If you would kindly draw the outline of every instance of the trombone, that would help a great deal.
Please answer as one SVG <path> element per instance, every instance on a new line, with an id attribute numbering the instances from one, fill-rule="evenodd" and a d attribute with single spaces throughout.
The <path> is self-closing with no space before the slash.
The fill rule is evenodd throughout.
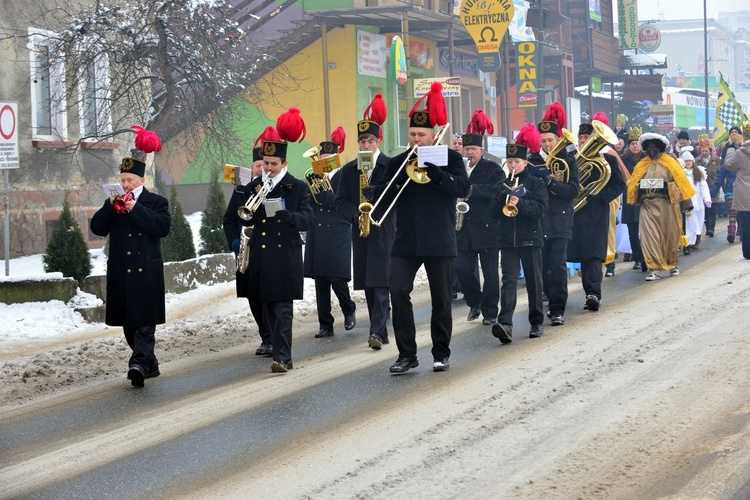
<path id="1" fill-rule="evenodd" d="M 398 199 L 411 180 L 418 184 L 425 184 L 429 182 L 429 178 L 426 173 L 425 169 L 418 167 L 416 155 L 418 148 L 413 146 L 410 150 L 402 163 L 370 210 L 369 215 L 371 223 L 377 227 L 380 227 L 396 203 Z M 376 220 L 372 215 L 385 197 L 391 187 L 404 169 L 408 177 L 400 188 L 396 193 L 391 203 L 380 218 Z M 439 144 L 451 124 L 447 123 L 438 131 L 431 145 Z"/>

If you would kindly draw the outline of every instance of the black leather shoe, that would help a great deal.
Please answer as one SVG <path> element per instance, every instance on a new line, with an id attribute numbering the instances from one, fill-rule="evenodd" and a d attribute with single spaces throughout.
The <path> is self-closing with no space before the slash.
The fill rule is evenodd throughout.
<path id="1" fill-rule="evenodd" d="M 433 372 L 439 372 L 446 371 L 450 368 L 449 358 L 445 358 L 435 359 L 433 365 Z"/>
<path id="2" fill-rule="evenodd" d="M 495 318 L 485 318 L 482 320 L 482 324 L 485 325 L 493 325 L 497 322 Z"/>
<path id="3" fill-rule="evenodd" d="M 476 307 L 472 307 L 467 317 L 467 321 L 471 321 L 475 320 L 479 317 L 481 312 L 479 307 L 478 306 Z"/>
<path id="4" fill-rule="evenodd" d="M 586 297 L 585 308 L 591 311 L 598 311 L 600 307 L 600 300 L 594 295 L 587 295 Z"/>
<path id="5" fill-rule="evenodd" d="M 354 313 L 350 314 L 352 315 L 345 316 L 345 330 L 352 330 L 356 325 L 356 317 Z"/>
<path id="6" fill-rule="evenodd" d="M 145 379 L 151 378 L 155 378 L 160 376 L 160 371 L 158 367 L 157 365 L 157 367 L 153 369 L 148 371 L 145 375 Z"/>
<path id="7" fill-rule="evenodd" d="M 554 326 L 559 326 L 564 325 L 564 319 L 563 315 L 553 315 L 551 318 L 551 325 Z"/>
<path id="8" fill-rule="evenodd" d="M 135 387 L 144 387 L 145 371 L 142 366 L 137 364 L 132 364 L 129 368 L 127 375 L 127 379 L 131 380 L 131 385 Z"/>
<path id="9" fill-rule="evenodd" d="M 390 366 L 390 373 L 404 373 L 412 368 L 416 368 L 419 364 L 418 360 L 415 356 L 414 358 L 399 358 L 394 364 Z"/>
<path id="10" fill-rule="evenodd" d="M 714 231 L 710 230 L 707 230 L 706 232 L 706 236 L 709 237 L 714 237 Z"/>
<path id="11" fill-rule="evenodd" d="M 492 335 L 499 339 L 503 344 L 512 343 L 512 326 L 505 324 L 495 323 L 492 328 Z"/>
<path id="12" fill-rule="evenodd" d="M 282 361 L 273 361 L 271 365 L 271 369 L 272 373 L 285 373 L 289 370 L 293 369 L 293 364 L 291 360 L 286 363 Z"/>
<path id="13" fill-rule="evenodd" d="M 369 347 L 375 350 L 380 350 L 384 344 L 388 344 L 389 343 L 388 339 L 383 339 L 379 336 L 375 334 L 371 334 L 368 339 L 368 343 Z"/>
<path id="14" fill-rule="evenodd" d="M 272 345 L 263 343 L 255 350 L 255 355 L 268 356 L 272 355 L 273 353 L 273 349 Z"/>
<path id="15" fill-rule="evenodd" d="M 538 338 L 542 336 L 543 334 L 543 330 L 541 326 L 542 325 L 532 325 L 530 330 L 529 337 L 532 338 Z"/>
<path id="16" fill-rule="evenodd" d="M 329 337 L 334 335 L 334 331 L 322 328 L 315 334 L 315 338 L 320 338 Z"/>
<path id="17" fill-rule="evenodd" d="M 734 243 L 735 239 L 735 235 L 733 234 L 729 234 L 728 233 L 727 238 L 728 243 Z"/>

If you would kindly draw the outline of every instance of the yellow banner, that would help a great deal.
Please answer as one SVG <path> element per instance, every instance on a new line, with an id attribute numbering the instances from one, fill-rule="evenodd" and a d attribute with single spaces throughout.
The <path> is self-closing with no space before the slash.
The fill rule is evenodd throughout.
<path id="1" fill-rule="evenodd" d="M 514 7 L 513 0 L 464 0 L 461 5 L 460 12 L 461 20 L 467 31 L 473 38 L 480 54 L 487 53 L 495 53 L 499 51 L 500 44 L 514 14 Z"/>

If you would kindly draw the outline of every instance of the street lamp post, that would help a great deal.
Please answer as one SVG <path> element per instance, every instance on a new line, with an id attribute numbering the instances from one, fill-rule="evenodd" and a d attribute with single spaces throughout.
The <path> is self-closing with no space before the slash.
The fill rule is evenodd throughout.
<path id="1" fill-rule="evenodd" d="M 706 134 L 709 134 L 709 85 L 708 62 L 708 41 L 707 18 L 707 0 L 703 0 L 704 20 L 704 79 L 705 101 L 705 130 Z"/>

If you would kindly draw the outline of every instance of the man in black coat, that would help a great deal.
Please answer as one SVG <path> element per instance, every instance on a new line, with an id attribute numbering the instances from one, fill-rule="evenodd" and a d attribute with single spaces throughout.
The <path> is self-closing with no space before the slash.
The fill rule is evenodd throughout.
<path id="1" fill-rule="evenodd" d="M 310 202 L 310 194 L 307 184 L 288 173 L 286 157 L 287 143 L 283 141 L 263 140 L 264 172 L 263 178 L 254 180 L 245 187 L 247 198 L 256 193 L 265 186 L 269 189 L 265 202 L 261 204 L 250 220 L 241 223 L 254 226 L 250 241 L 250 264 L 246 272 L 249 276 L 244 293 L 248 296 L 252 306 L 262 310 L 270 329 L 273 361 L 270 369 L 275 373 L 284 373 L 293 368 L 291 353 L 292 341 L 293 301 L 302 299 L 304 286 L 301 231 L 308 231 L 314 222 L 314 217 Z M 282 202 L 284 208 L 276 210 Z"/>
<path id="2" fill-rule="evenodd" d="M 401 193 L 396 203 L 397 212 L 396 233 L 393 246 L 390 289 L 393 308 L 393 323 L 399 354 L 397 361 L 390 367 L 391 373 L 402 373 L 418 366 L 416 336 L 411 296 L 417 271 L 424 264 L 430 288 L 432 307 L 431 326 L 433 365 L 433 371 L 446 371 L 449 366 L 450 349 L 449 345 L 452 332 L 451 289 L 453 264 L 456 254 L 455 210 L 457 198 L 468 196 L 470 186 L 462 158 L 459 154 L 446 146 L 447 154 L 446 165 L 425 164 L 424 172 L 429 179 L 427 183 L 418 183 L 408 178 L 402 165 L 406 163 L 408 157 L 416 158 L 414 148 L 433 145 L 436 136 L 433 125 L 445 126 L 444 120 L 430 121 L 430 112 L 413 110 L 410 117 L 409 138 L 411 149 L 390 159 L 386 179 L 395 178 L 388 192 L 384 192 L 386 207 L 397 191 Z M 385 187 L 381 185 L 376 192 L 382 192 Z"/>
<path id="3" fill-rule="evenodd" d="M 602 265 L 606 259 L 610 221 L 610 202 L 620 196 L 625 190 L 626 186 L 617 161 L 612 155 L 619 155 L 612 148 L 601 156 L 607 163 L 611 172 L 609 180 L 598 194 L 589 195 L 586 199 L 586 204 L 574 215 L 573 236 L 568 245 L 567 254 L 568 261 L 581 263 L 582 284 L 585 296 L 586 308 L 591 311 L 598 311 L 601 303 Z M 580 124 L 578 132 L 578 143 L 580 148 L 594 131 L 593 124 Z M 563 324 L 563 316 L 552 316 L 552 324 Z M 592 174 L 588 182 L 598 179 L 598 175 Z"/>
<path id="4" fill-rule="evenodd" d="M 113 194 L 94 215 L 90 224 L 91 231 L 98 236 L 110 236 L 109 256 L 107 266 L 107 295 L 105 323 L 111 326 L 122 326 L 127 343 L 132 350 L 127 377 L 135 387 L 144 387 L 144 379 L 160 376 L 158 361 L 154 354 L 156 325 L 165 323 L 165 292 L 163 263 L 160 244 L 160 239 L 168 235 L 171 225 L 168 201 L 163 197 L 144 188 L 145 162 L 137 158 L 123 158 L 121 165 L 120 184 L 126 193 L 132 193 L 132 199 L 123 202 L 128 196 L 118 199 Z"/>
<path id="5" fill-rule="evenodd" d="M 249 199 L 250 192 L 248 187 L 250 183 L 244 186 L 238 186 L 233 192 L 224 215 L 223 227 L 228 244 L 237 257 L 240 251 L 241 235 L 244 226 L 243 221 L 238 214 L 238 209 L 246 204 Z M 261 339 L 261 344 L 255 351 L 255 355 L 271 356 L 273 351 L 271 340 L 270 328 L 264 319 L 262 303 L 250 300 L 247 292 L 248 288 L 249 276 L 247 271 L 243 273 L 236 271 L 236 289 L 237 297 L 244 297 L 248 299 L 251 312 L 258 328 Z M 252 180 L 261 179 L 263 168 L 263 157 L 260 146 L 253 149 Z"/>
<path id="6" fill-rule="evenodd" d="M 548 299 L 549 317 L 564 316 L 568 295 L 567 246 L 572 236 L 573 218 L 573 202 L 579 191 L 579 179 L 577 163 L 574 156 L 566 148 L 556 153 L 556 157 L 551 162 L 551 174 L 543 178 L 547 186 L 549 196 L 548 205 L 543 223 L 545 239 L 543 253 L 543 283 L 544 291 Z M 548 157 L 561 140 L 562 128 L 553 121 L 541 121 L 537 127 L 541 135 L 542 149 L 537 153 L 532 153 L 529 157 L 529 163 L 536 166 L 544 166 Z"/>
<path id="7" fill-rule="evenodd" d="M 542 221 L 547 208 L 548 192 L 543 180 L 530 174 L 527 168 L 527 147 L 509 143 L 506 148 L 507 164 L 510 174 L 506 187 L 511 188 L 517 184 L 525 189 L 525 193 L 521 196 L 506 194 L 501 185 L 497 196 L 493 199 L 490 209 L 491 213 L 500 220 L 500 229 L 498 243 L 501 253 L 502 284 L 500 297 L 500 312 L 496 322 L 492 327 L 492 334 L 504 344 L 512 342 L 513 316 L 517 301 L 517 286 L 522 265 L 527 289 L 529 306 L 530 338 L 542 337 L 544 319 L 542 289 L 542 251 L 544 241 Z M 511 216 L 502 209 L 507 205 L 515 206 L 518 215 Z"/>
<path id="8" fill-rule="evenodd" d="M 629 240 L 631 248 L 631 259 L 633 262 L 633 269 L 640 269 L 644 272 L 648 271 L 644 259 L 640 241 L 639 212 L 639 206 L 630 204 L 623 200 L 622 215 L 622 223 L 627 225 Z M 622 155 L 622 160 L 628 172 L 632 174 L 634 167 L 645 155 L 641 147 L 639 140 L 641 133 L 641 129 L 637 127 L 632 127 L 629 132 L 627 142 L 628 144 L 626 153 Z"/>
<path id="9" fill-rule="evenodd" d="M 391 263 L 391 251 L 395 235 L 396 217 L 395 211 L 388 215 L 381 226 L 369 225 L 369 233 L 365 236 L 360 233 L 360 218 L 369 216 L 360 212 L 359 207 L 362 202 L 363 189 L 367 192 L 368 187 L 386 183 L 386 170 L 390 158 L 379 150 L 381 131 L 381 125 L 371 120 L 358 121 L 358 140 L 359 150 L 372 152 L 374 168 L 363 172 L 359 170 L 358 161 L 353 160 L 342 167 L 335 202 L 338 213 L 352 224 L 351 233 L 354 273 L 353 286 L 354 290 L 364 290 L 366 298 L 370 323 L 368 341 L 369 348 L 380 350 L 383 344 L 389 344 L 387 321 L 390 309 L 389 290 Z M 367 182 L 362 184 L 362 175 L 367 176 Z"/>
<path id="10" fill-rule="evenodd" d="M 315 218 L 313 226 L 307 233 L 304 258 L 304 277 L 314 278 L 319 326 L 319 331 L 315 334 L 315 338 L 334 336 L 334 318 L 331 311 L 331 289 L 333 289 L 343 313 L 345 330 L 352 330 L 356 324 L 355 310 L 356 306 L 350 295 L 348 283 L 351 279 L 351 222 L 337 213 L 334 202 L 341 178 L 337 168 L 328 173 L 319 174 L 328 178 L 330 190 L 321 189 L 313 197 L 312 207 Z M 340 145 L 332 141 L 325 141 L 320 144 L 320 160 L 339 153 Z"/>
<path id="11" fill-rule="evenodd" d="M 499 220 L 490 214 L 489 207 L 498 184 L 504 182 L 505 175 L 499 164 L 484 158 L 482 135 L 468 132 L 462 137 L 463 153 L 468 160 L 467 171 L 471 187 L 469 196 L 465 200 L 469 207 L 469 211 L 462 215 L 463 223 L 457 234 L 458 256 L 456 263 L 458 277 L 467 305 L 471 308 L 466 321 L 472 321 L 478 318 L 481 313 L 485 325 L 493 325 L 497 316 L 500 291 L 498 267 L 499 251 L 497 245 Z M 484 279 L 484 287 L 482 290 L 476 268 L 478 258 Z"/>

